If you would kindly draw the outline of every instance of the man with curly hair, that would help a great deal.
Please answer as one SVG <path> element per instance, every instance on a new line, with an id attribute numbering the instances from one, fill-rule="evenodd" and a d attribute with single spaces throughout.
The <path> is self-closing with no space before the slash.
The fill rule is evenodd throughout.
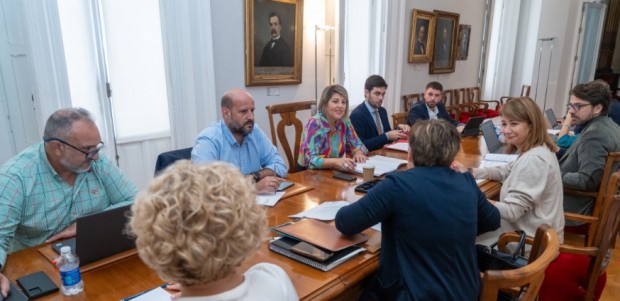
<path id="1" fill-rule="evenodd" d="M 132 208 L 132 216 L 128 227 L 136 236 L 136 248 L 141 259 L 164 279 L 178 283 L 181 291 L 181 300 L 299 300 L 296 291 L 286 272 L 278 266 L 270 263 L 258 263 L 244 272 L 240 268 L 242 262 L 262 245 L 268 230 L 264 209 L 255 203 L 256 189 L 249 180 L 240 180 L 243 176 L 238 169 L 226 163 L 218 162 L 205 165 L 195 165 L 186 159 L 175 163 L 156 178 L 145 191 L 138 195 Z"/>

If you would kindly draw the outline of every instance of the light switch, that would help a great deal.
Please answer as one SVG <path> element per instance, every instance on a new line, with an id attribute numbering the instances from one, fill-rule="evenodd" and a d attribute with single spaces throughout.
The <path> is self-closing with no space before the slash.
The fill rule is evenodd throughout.
<path id="1" fill-rule="evenodd" d="M 280 95 L 279 88 L 277 87 L 268 87 L 267 90 L 267 95 L 270 96 L 278 96 Z"/>

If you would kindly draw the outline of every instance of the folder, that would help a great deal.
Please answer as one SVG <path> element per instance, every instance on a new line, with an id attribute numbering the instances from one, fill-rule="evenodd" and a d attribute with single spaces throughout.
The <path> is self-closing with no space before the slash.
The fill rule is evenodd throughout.
<path id="1" fill-rule="evenodd" d="M 349 236 L 345 236 L 336 229 L 334 225 L 311 219 L 303 219 L 297 222 L 285 224 L 280 226 L 273 227 L 271 230 L 283 236 L 287 236 L 295 239 L 306 242 L 324 249 L 334 252 L 342 250 L 350 246 L 358 244 L 369 240 L 365 234 L 361 233 Z"/>
<path id="2" fill-rule="evenodd" d="M 349 246 L 337 252 L 330 258 L 323 262 L 320 262 L 293 252 L 289 250 L 300 241 L 290 237 L 283 236 L 275 239 L 269 243 L 269 248 L 270 250 L 288 257 L 323 271 L 328 271 L 350 259 L 359 253 L 364 251 L 365 249 L 356 245 Z"/>

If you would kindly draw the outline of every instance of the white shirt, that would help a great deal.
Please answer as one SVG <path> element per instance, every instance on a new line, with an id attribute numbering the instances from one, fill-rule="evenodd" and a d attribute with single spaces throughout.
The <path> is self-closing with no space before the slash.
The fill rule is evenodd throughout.
<path id="1" fill-rule="evenodd" d="M 437 114 L 438 116 L 438 110 L 436 106 L 435 105 L 434 109 L 430 109 L 427 105 L 426 107 L 429 115 L 429 120 L 436 119 L 438 119 Z"/>
<path id="2" fill-rule="evenodd" d="M 259 263 L 247 270 L 244 274 L 244 281 L 238 286 L 228 291 L 216 295 L 196 297 L 181 297 L 179 301 L 247 301 L 251 300 L 256 301 L 295 301 L 300 300 L 290 279 L 284 270 L 276 265 L 268 263 Z"/>

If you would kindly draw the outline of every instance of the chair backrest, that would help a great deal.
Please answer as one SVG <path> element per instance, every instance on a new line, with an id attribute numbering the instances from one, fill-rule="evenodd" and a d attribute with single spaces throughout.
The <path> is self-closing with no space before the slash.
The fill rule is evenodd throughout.
<path id="1" fill-rule="evenodd" d="M 455 91 L 456 90 L 450 89 L 448 89 L 443 91 L 443 98 L 442 100 L 446 107 L 447 106 L 455 106 L 459 104 Z"/>
<path id="2" fill-rule="evenodd" d="M 591 246 L 594 242 L 595 235 L 598 225 L 602 222 L 601 217 L 601 210 L 603 210 L 603 203 L 612 174 L 620 168 L 620 152 L 609 152 L 604 167 L 603 173 L 598 191 L 585 191 L 566 188 L 564 190 L 564 194 L 582 196 L 586 196 L 594 198 L 594 205 L 591 217 L 569 212 L 565 212 L 565 219 L 581 222 L 587 222 L 589 225 L 586 235 L 586 245 Z M 567 232 L 570 232 L 570 228 L 566 228 Z"/>
<path id="3" fill-rule="evenodd" d="M 555 259 L 558 254 L 559 246 L 559 238 L 556 231 L 549 225 L 543 224 L 537 229 L 532 246 L 529 262 L 526 266 L 518 269 L 508 270 L 488 270 L 482 273 L 482 287 L 479 300 L 484 301 L 498 300 L 498 295 L 501 290 L 504 294 L 515 295 L 515 300 L 525 301 L 536 300 L 537 295 L 545 275 L 544 272 L 548 265 Z"/>
<path id="4" fill-rule="evenodd" d="M 171 164 L 178 160 L 185 159 L 191 159 L 191 155 L 192 147 L 186 148 L 165 152 L 158 155 L 155 168 L 155 173 L 154 171 L 155 176 L 164 169 Z"/>
<path id="5" fill-rule="evenodd" d="M 522 85 L 521 94 L 520 96 L 528 96 L 529 98 L 531 87 L 530 85 L 524 85 L 526 84 Z"/>
<path id="6" fill-rule="evenodd" d="M 400 112 L 392 114 L 393 122 L 393 128 L 396 129 L 399 127 L 396 127 L 400 124 L 407 124 L 408 113 L 406 112 Z"/>
<path id="7" fill-rule="evenodd" d="M 403 95 L 401 98 L 405 112 L 408 112 L 414 104 L 420 101 L 423 101 L 423 93 L 417 93 L 413 94 Z"/>
<path id="8" fill-rule="evenodd" d="M 269 117 L 272 141 L 275 146 L 278 147 L 278 139 L 280 142 L 283 150 L 286 156 L 289 166 L 289 173 L 291 173 L 299 171 L 297 161 L 299 153 L 300 142 L 301 134 L 303 130 L 303 125 L 296 115 L 297 111 L 311 110 L 312 106 L 316 105 L 316 101 L 302 101 L 300 102 L 296 102 L 281 104 L 268 105 L 266 107 Z M 286 134 L 285 130 L 287 126 L 294 126 L 294 131 L 295 139 L 292 152 L 291 145 Z M 273 115 L 275 114 L 279 114 L 281 119 L 275 126 Z"/>

